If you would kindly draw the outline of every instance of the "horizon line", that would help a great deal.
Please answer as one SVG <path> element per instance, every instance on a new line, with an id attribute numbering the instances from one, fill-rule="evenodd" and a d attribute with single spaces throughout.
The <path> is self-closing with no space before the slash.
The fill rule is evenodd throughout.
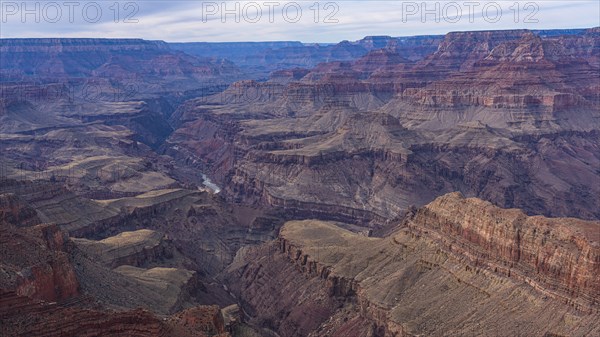
<path id="1" fill-rule="evenodd" d="M 555 28 L 527 29 L 528 28 L 506 29 L 500 29 L 494 30 L 486 29 L 464 30 L 450 31 L 440 34 L 426 34 L 404 35 L 397 36 L 389 35 L 366 35 L 356 40 L 346 40 L 348 39 L 330 42 L 306 42 L 299 40 L 257 40 L 223 41 L 193 41 L 189 42 L 177 41 L 169 41 L 161 39 L 147 39 L 139 37 L 54 37 L 14 37 L 6 38 L 0 37 L 0 41 L 3 40 L 51 40 L 55 39 L 70 40 L 132 40 L 153 41 L 157 41 L 174 44 L 179 43 L 183 44 L 188 43 L 260 43 L 293 42 L 297 42 L 305 44 L 333 44 L 345 41 L 354 42 L 362 40 L 366 38 L 373 37 L 405 38 L 414 37 L 441 36 L 445 36 L 452 33 L 479 32 L 523 31 L 530 31 L 534 32 L 549 31 L 583 31 L 587 30 L 600 29 L 600 26 L 593 26 L 591 27 Z"/>

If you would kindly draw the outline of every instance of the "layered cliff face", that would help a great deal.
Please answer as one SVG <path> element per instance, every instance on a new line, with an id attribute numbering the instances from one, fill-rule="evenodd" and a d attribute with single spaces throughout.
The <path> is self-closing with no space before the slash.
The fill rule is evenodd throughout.
<path id="1" fill-rule="evenodd" d="M 3 56 L 0 66 L 3 76 L 3 81 L 9 81 L 14 80 L 21 81 L 29 77 L 44 81 L 61 79 L 70 79 L 86 77 L 119 77 L 135 75 L 152 76 L 161 76 L 163 80 L 170 76 L 178 76 L 182 79 L 189 78 L 205 79 L 233 75 L 238 71 L 232 64 L 215 60 L 195 58 L 189 55 L 172 51 L 164 41 L 149 41 L 138 39 L 2 39 L 0 47 Z"/>
<path id="2" fill-rule="evenodd" d="M 65 248 L 66 238 L 56 225 L 50 225 L 42 224 L 31 227 L 19 228 L 27 225 L 11 215 L 3 212 L 0 219 L 1 231 L 1 256 L 0 260 L 2 273 L 0 288 L 14 292 L 18 295 L 46 301 L 57 301 L 67 299 L 79 293 L 79 286 L 74 269 L 70 263 L 66 247 Z M 3 200 L 11 196 L 2 195 Z M 20 209 L 13 206 L 11 211 Z"/>
<path id="3" fill-rule="evenodd" d="M 458 70 L 462 68 L 468 68 L 481 59 L 486 57 L 494 48 L 508 41 L 513 41 L 518 40 L 526 35 L 534 35 L 534 33 L 526 30 L 509 30 L 505 31 L 462 32 L 452 32 L 447 34 L 434 53 L 422 61 L 422 65 L 441 66 L 450 70 Z"/>
<path id="4" fill-rule="evenodd" d="M 432 231 L 434 236 L 449 250 L 454 250 L 474 261 L 476 265 L 482 265 L 490 269 L 504 273 L 522 273 L 511 277 L 520 277 L 538 287 L 583 305 L 597 304 L 597 297 L 600 292 L 598 285 L 600 270 L 600 223 L 570 218 L 547 218 L 539 216 L 529 217 L 519 210 L 504 210 L 475 198 L 466 199 L 456 192 L 439 198 L 418 211 L 408 221 L 408 226 L 419 231 Z"/>
<path id="5" fill-rule="evenodd" d="M 283 336 L 341 336 L 351 331 L 353 336 L 471 335 L 593 335 L 598 333 L 598 326 L 594 323 L 598 318 L 599 223 L 566 218 L 529 217 L 517 210 L 501 209 L 483 201 L 454 193 L 443 196 L 412 214 L 397 231 L 384 238 L 372 238 L 342 229 L 334 223 L 314 221 L 290 221 L 282 228 L 278 242 L 241 253 L 237 264 L 233 264 L 230 270 L 232 287 L 241 293 L 241 302 L 253 323 L 272 329 Z M 303 331 L 294 331 L 288 327 L 301 326 Z"/>
<path id="6" fill-rule="evenodd" d="M 165 238 L 163 234 L 152 230 L 143 229 L 131 232 L 122 232 L 116 236 L 111 237 L 98 241 L 83 239 L 74 239 L 74 242 L 85 252 L 99 259 L 99 262 L 113 268 L 123 265 L 141 266 L 165 257 L 172 257 L 174 253 L 173 248 L 169 241 Z"/>
<path id="7" fill-rule="evenodd" d="M 232 200 L 254 204 L 281 206 L 301 216 L 366 223 L 399 216 L 411 205 L 422 205 L 445 193 L 456 191 L 490 201 L 499 206 L 522 208 L 526 213 L 597 219 L 598 185 L 581 183 L 599 179 L 598 118 L 598 33 L 592 29 L 568 35 L 548 34 L 523 30 L 509 31 L 450 33 L 431 55 L 414 62 L 390 46 L 372 51 L 356 61 L 324 63 L 310 70 L 288 74 L 276 73 L 270 82 L 238 82 L 218 95 L 186 102 L 172 117 L 181 123 L 164 146 L 168 154 L 196 163 L 218 181 Z M 332 218 L 324 213 L 344 214 L 344 218 Z"/>
<path id="8" fill-rule="evenodd" d="M 429 109 L 432 113 L 428 115 L 422 113 L 406 112 L 404 116 L 414 127 L 429 128 L 444 128 L 461 121 L 452 119 L 442 120 L 438 114 L 454 111 L 463 111 L 472 114 L 472 118 L 495 127 L 507 128 L 515 131 L 529 133 L 536 129 L 554 132 L 565 129 L 590 130 L 590 125 L 594 125 L 595 115 L 592 111 L 597 110 L 598 101 L 597 96 L 598 88 L 593 80 L 599 71 L 594 59 L 597 52 L 598 35 L 590 31 L 581 36 L 566 36 L 548 39 L 544 39 L 530 32 L 521 32 L 520 36 L 489 46 L 484 55 L 471 59 L 472 55 L 465 59 L 458 58 L 448 50 L 459 38 L 448 35 L 444 45 L 425 62 L 417 67 L 437 67 L 450 71 L 459 66 L 461 71 L 450 73 L 442 80 L 431 83 L 420 89 L 405 91 L 403 96 L 416 106 L 416 111 Z M 573 45 L 585 45 L 590 47 L 573 48 Z"/>

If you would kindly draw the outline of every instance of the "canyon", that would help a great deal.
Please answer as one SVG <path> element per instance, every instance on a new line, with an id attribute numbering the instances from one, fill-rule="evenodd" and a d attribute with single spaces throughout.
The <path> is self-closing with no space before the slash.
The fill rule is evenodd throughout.
<path id="1" fill-rule="evenodd" d="M 489 200 L 502 207 L 518 207 L 531 214 L 598 219 L 598 185 L 581 184 L 571 180 L 575 171 L 581 182 L 598 180 L 598 64 L 598 31 L 592 29 L 581 35 L 543 38 L 528 31 L 465 33 L 449 33 L 435 52 L 419 61 L 411 62 L 389 49 L 374 51 L 352 62 L 336 62 L 320 64 L 301 78 L 284 83 L 278 78 L 264 82 L 242 81 L 215 96 L 188 101 L 174 113 L 183 123 L 166 141 L 170 151 L 202 162 L 219 183 L 229 188 L 234 200 L 254 201 L 303 210 L 330 206 L 331 213 L 361 213 L 365 222 L 398 216 L 411 205 L 420 206 L 443 194 L 455 191 Z M 587 47 L 569 54 L 565 48 L 584 42 Z M 565 160 L 569 162 L 569 169 L 561 167 Z M 464 56 L 462 50 L 475 51 Z"/>
<path id="2" fill-rule="evenodd" d="M 517 209 L 502 209 L 475 198 L 465 198 L 457 192 L 440 197 L 411 214 L 391 233 L 383 237 L 370 237 L 341 228 L 338 223 L 313 220 L 291 221 L 284 225 L 277 241 L 246 251 L 240 260 L 245 262 L 230 266 L 230 281 L 248 304 L 251 319 L 262 320 L 257 325 L 271 324 L 270 328 L 288 335 L 334 336 L 499 335 L 597 335 L 598 262 L 600 251 L 598 222 L 527 216 Z"/>
<path id="3" fill-rule="evenodd" d="M 197 336 L 240 337 L 335 336 L 344 337 L 459 336 L 595 336 L 600 332 L 600 30 L 596 29 L 477 31 L 413 37 L 369 36 L 359 40 L 325 44 L 295 42 L 173 43 L 135 39 L 0 39 L 0 335 L 5 336 Z"/>

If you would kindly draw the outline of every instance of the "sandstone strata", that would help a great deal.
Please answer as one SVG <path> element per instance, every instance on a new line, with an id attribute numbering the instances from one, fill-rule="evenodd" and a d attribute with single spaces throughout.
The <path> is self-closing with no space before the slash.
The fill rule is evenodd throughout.
<path id="1" fill-rule="evenodd" d="M 314 221 L 290 221 L 281 230 L 279 242 L 246 253 L 246 264 L 234 269 L 230 281 L 241 292 L 244 309 L 260 327 L 267 320 L 270 328 L 283 335 L 340 336 L 349 331 L 356 331 L 362 336 L 395 336 L 465 334 L 488 335 L 592 335 L 598 333 L 598 275 L 599 223 L 565 218 L 528 217 L 518 210 L 504 210 L 477 199 L 467 199 L 456 193 L 443 196 L 415 212 L 398 231 L 384 238 L 372 238 L 341 229 L 333 223 Z M 290 326 L 302 326 L 307 330 L 296 334 Z M 289 303 L 298 303 L 290 308 Z"/>

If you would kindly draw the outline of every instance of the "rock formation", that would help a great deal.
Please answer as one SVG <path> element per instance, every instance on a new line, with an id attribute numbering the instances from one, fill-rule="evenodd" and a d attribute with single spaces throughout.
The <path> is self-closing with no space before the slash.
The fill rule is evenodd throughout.
<path id="1" fill-rule="evenodd" d="M 381 223 L 385 219 L 401 216 L 410 205 L 424 205 L 440 195 L 454 191 L 488 200 L 499 206 L 522 208 L 526 213 L 597 219 L 598 186 L 580 182 L 598 180 L 598 110 L 598 32 L 592 29 L 564 35 L 548 34 L 524 30 L 506 31 L 448 33 L 433 53 L 414 62 L 393 48 L 374 50 L 357 60 L 319 64 L 303 76 L 278 72 L 267 82 L 244 81 L 236 83 L 218 95 L 188 101 L 171 116 L 180 125 L 165 143 L 166 153 L 196 163 L 214 177 L 233 201 L 282 207 L 305 217 L 320 217 L 319 210 L 326 209 L 323 219 L 332 219 L 330 214 L 343 214 L 335 220 Z"/>
<path id="2" fill-rule="evenodd" d="M 174 44 L 133 39 L 0 39 L 0 336 L 198 336 L 205 337 L 312 336 L 366 337 L 468 335 L 497 336 L 591 336 L 599 334 L 600 190 L 600 108 L 600 30 L 452 32 L 443 36 L 392 37 L 376 36 L 333 44 L 304 44 L 299 42 Z"/>
<path id="3" fill-rule="evenodd" d="M 413 213 L 395 232 L 383 238 L 369 237 L 340 228 L 334 223 L 310 220 L 287 222 L 281 230 L 279 241 L 245 252 L 241 263 L 232 265 L 230 281 L 240 294 L 244 309 L 256 326 L 268 328 L 284 336 L 341 336 L 350 332 L 354 336 L 396 336 L 464 334 L 489 335 L 597 335 L 599 281 L 600 223 L 566 218 L 528 217 L 519 210 L 498 208 L 491 203 L 453 193 L 441 197 Z"/>
<path id="4" fill-rule="evenodd" d="M 0 264 L 2 272 L 0 283 L 0 289 L 11 291 L 18 295 L 46 301 L 59 301 L 75 296 L 79 293 L 79 285 L 73 268 L 69 261 L 69 257 L 65 246 L 66 242 L 66 237 L 56 225 L 41 224 L 31 227 L 21 228 L 8 221 L 18 220 L 10 216 L 6 217 L 2 216 L 0 220 L 1 229 L 0 234 Z M 1 198 L 8 198 L 5 194 Z"/>
<path id="5" fill-rule="evenodd" d="M 105 280 L 94 273 L 103 268 L 73 246 L 67 235 L 55 225 L 44 224 L 28 226 L 12 214 L 23 214 L 28 205 L 16 206 L 10 203 L 10 208 L 5 208 L 3 203 L 0 221 L 0 335 L 5 336 L 62 336 L 66 335 L 91 336 L 101 335 L 122 336 L 229 336 L 219 306 L 197 306 L 178 313 L 168 318 L 160 318 L 150 311 L 140 309 L 123 311 L 123 306 L 118 311 L 109 310 L 89 295 L 94 293 L 89 291 L 93 286 L 106 287 Z M 145 272 L 138 268 L 121 266 L 116 272 L 122 274 L 131 292 L 121 298 L 131 306 L 141 302 L 133 298 L 141 295 L 150 298 L 144 303 L 147 308 L 151 307 L 151 297 L 157 298 L 162 307 L 152 307 L 157 312 L 170 312 L 188 302 L 198 284 L 194 272 L 169 268 L 153 268 Z M 123 287 L 117 277 L 110 280 L 113 288 L 103 295 L 118 294 L 118 287 Z M 1 194 L 0 200 L 15 199 L 12 195 Z"/>

